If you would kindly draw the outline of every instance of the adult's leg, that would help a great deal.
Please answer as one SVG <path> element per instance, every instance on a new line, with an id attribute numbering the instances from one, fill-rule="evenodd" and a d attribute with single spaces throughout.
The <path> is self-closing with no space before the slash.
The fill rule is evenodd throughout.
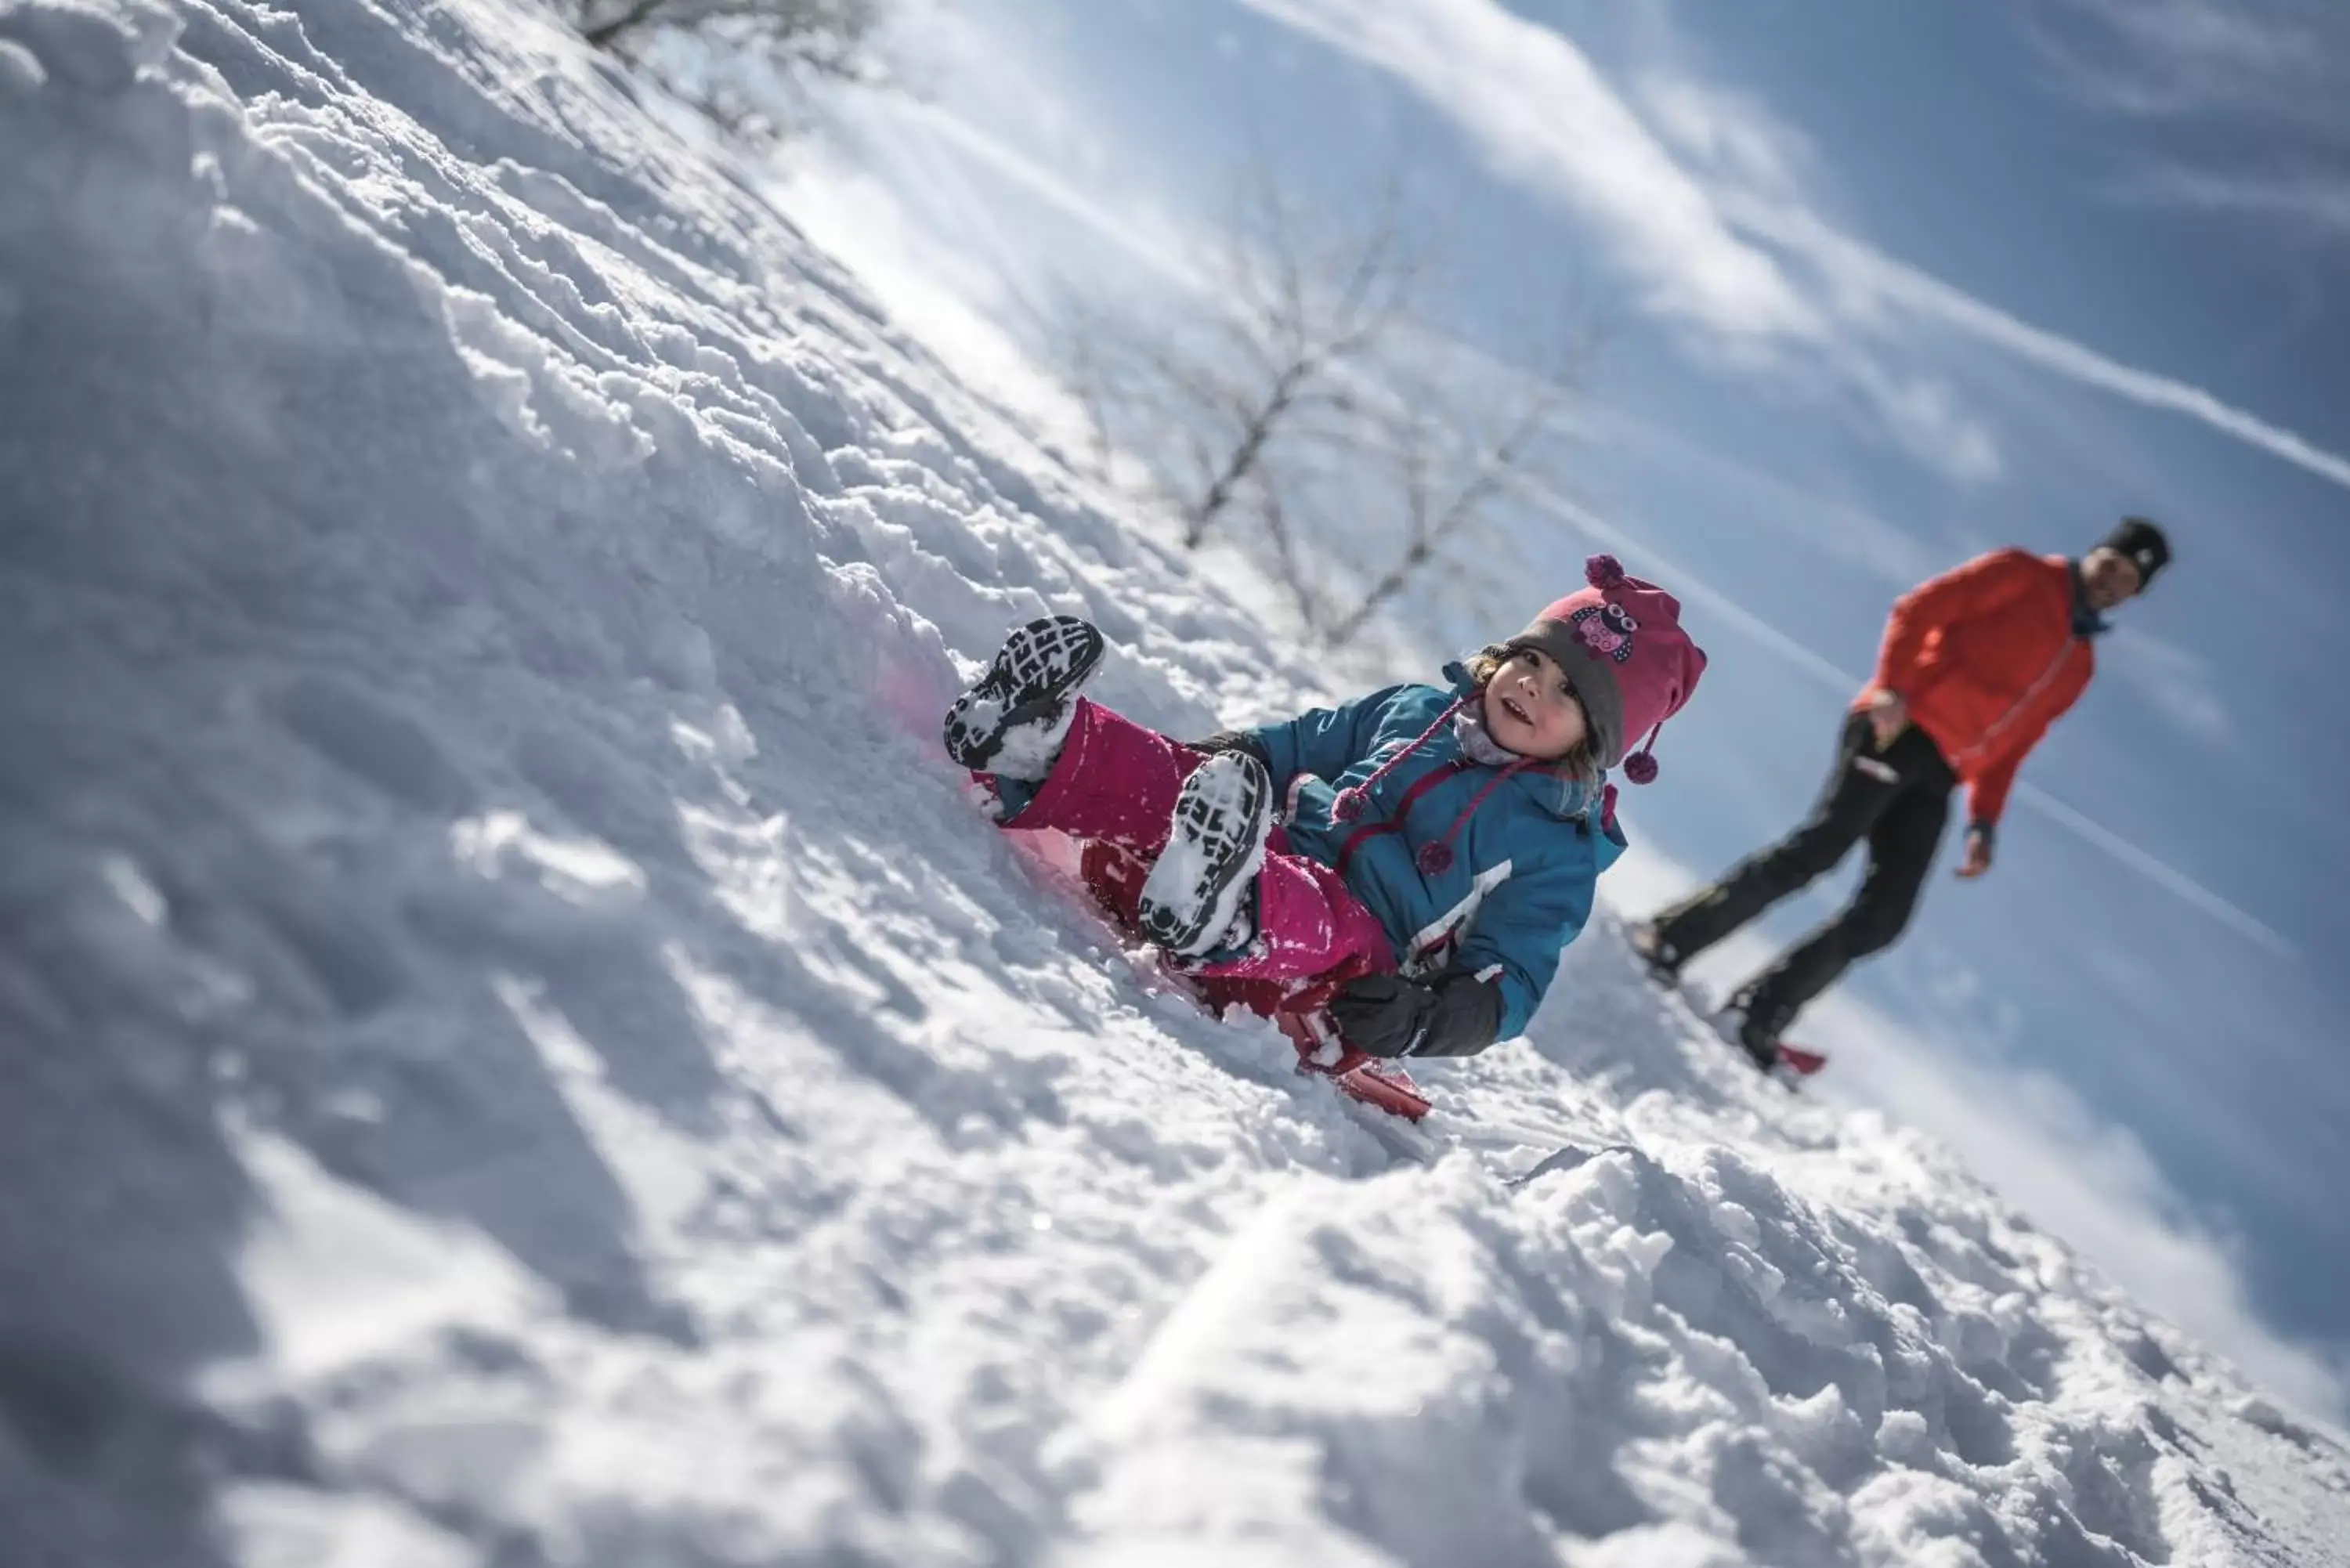
<path id="1" fill-rule="evenodd" d="M 1847 715 L 1830 774 L 1811 815 L 1787 836 L 1742 861 L 1713 884 L 1700 889 L 1650 920 L 1659 957 L 1675 969 L 1834 867 L 1856 842 L 1870 832 L 1882 814 L 1905 787 L 1900 769 L 1876 751 L 1872 728 L 1864 713 Z"/>
<path id="2" fill-rule="evenodd" d="M 1869 835 L 1869 863 L 1866 876 L 1853 904 L 1741 990 L 1746 1019 L 1760 1036 L 1775 1040 L 1802 1007 L 1829 987 L 1851 963 L 1890 946 L 1907 926 L 1929 871 L 1949 815 L 1949 791 L 1928 783 L 1906 791 L 1885 809 Z"/>

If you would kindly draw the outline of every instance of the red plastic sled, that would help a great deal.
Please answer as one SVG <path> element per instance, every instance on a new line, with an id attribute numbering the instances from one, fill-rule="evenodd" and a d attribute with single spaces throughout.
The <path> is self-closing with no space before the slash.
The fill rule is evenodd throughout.
<path id="1" fill-rule="evenodd" d="M 1300 1074 L 1329 1077 L 1341 1093 L 1409 1120 L 1419 1121 L 1431 1106 L 1402 1066 L 1346 1046 L 1322 1007 L 1347 973 L 1333 974 L 1306 988 L 1260 982 L 1205 986 L 1170 969 L 1168 978 L 1219 1016 L 1232 1005 L 1273 1018 L 1296 1048 Z M 1128 942 L 1136 939 L 1132 910 L 1149 866 L 1139 857 L 1105 843 L 1081 844 L 1055 831 L 1014 835 L 1014 846 L 1052 878 L 1077 884 Z"/>
<path id="2" fill-rule="evenodd" d="M 1276 1021 L 1299 1053 L 1299 1073 L 1329 1077 L 1342 1093 L 1410 1121 L 1417 1122 L 1432 1108 L 1409 1074 L 1399 1065 L 1347 1046 L 1330 1024 L 1326 1015 L 1317 1011 L 1310 1013 L 1285 1012 L 1275 1014 Z"/>

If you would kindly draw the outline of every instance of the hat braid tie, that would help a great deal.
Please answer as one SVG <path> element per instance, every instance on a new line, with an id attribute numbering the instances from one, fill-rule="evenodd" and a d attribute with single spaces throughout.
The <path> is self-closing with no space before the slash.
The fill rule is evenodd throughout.
<path id="1" fill-rule="evenodd" d="M 1331 813 L 1333 819 L 1341 823 L 1351 823 L 1359 819 L 1367 809 L 1368 792 L 1388 773 L 1438 732 L 1465 703 L 1466 697 L 1458 697 L 1419 736 L 1383 763 L 1359 785 L 1351 785 L 1338 792 L 1333 803 Z"/>

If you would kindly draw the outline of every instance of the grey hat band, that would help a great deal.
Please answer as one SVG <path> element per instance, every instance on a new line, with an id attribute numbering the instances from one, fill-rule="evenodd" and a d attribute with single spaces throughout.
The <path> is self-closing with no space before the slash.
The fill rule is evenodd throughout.
<path id="1" fill-rule="evenodd" d="M 1620 693 L 1611 661 L 1596 654 L 1575 636 L 1572 625 L 1543 618 L 1504 645 L 1508 649 L 1537 648 L 1559 665 L 1574 686 L 1589 724 L 1592 753 L 1599 767 L 1611 770 L 1620 764 L 1626 746 Z"/>

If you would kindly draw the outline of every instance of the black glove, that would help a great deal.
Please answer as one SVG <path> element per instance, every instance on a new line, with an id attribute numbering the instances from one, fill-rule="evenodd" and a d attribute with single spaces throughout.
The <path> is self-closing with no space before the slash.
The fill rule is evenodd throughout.
<path id="1" fill-rule="evenodd" d="M 1431 986 L 1409 981 L 1392 973 L 1361 977 L 1344 985 L 1327 1006 L 1347 1044 L 1378 1057 L 1468 1055 L 1482 1050 L 1494 1042 L 1503 1013 L 1499 988 L 1464 974 L 1449 977 Z"/>
<path id="2" fill-rule="evenodd" d="M 1237 731 L 1222 731 L 1201 739 L 1183 742 L 1189 750 L 1206 754 L 1237 751 L 1253 756 L 1270 771 L 1272 759 L 1263 742 L 1254 734 Z"/>

